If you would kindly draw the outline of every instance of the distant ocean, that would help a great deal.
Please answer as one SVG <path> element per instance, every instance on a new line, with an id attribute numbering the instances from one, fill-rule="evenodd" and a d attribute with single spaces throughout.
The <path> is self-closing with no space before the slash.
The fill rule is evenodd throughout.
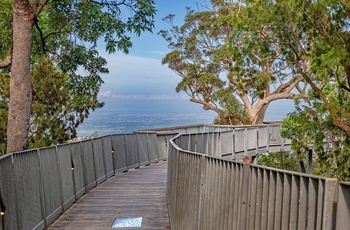
<path id="1" fill-rule="evenodd" d="M 128 101 L 118 101 L 111 103 L 107 103 L 104 107 L 93 112 L 90 115 L 78 129 L 78 137 L 87 137 L 97 132 L 100 135 L 132 133 L 132 131 L 158 128 L 179 126 L 197 124 L 212 124 L 216 114 L 211 111 L 205 111 L 198 105 L 185 101 L 145 101 L 137 101 L 132 100 Z"/>
<path id="2" fill-rule="evenodd" d="M 111 134 L 115 134 L 132 133 L 132 131 L 159 128 L 198 124 L 212 124 L 217 114 L 212 111 L 204 111 L 200 105 L 183 100 L 127 100 L 123 101 L 118 100 L 114 101 L 107 101 L 104 107 L 93 112 L 90 115 L 78 129 L 78 137 L 86 137 L 96 133 L 101 136 Z M 265 117 L 265 121 L 271 121 L 282 120 L 288 112 L 292 111 L 293 106 L 284 103 L 279 105 L 270 105 L 269 109 Z"/>

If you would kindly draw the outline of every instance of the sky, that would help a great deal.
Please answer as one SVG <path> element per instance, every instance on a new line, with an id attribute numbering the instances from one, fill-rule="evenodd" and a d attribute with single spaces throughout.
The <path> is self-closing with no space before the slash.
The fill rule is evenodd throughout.
<path id="1" fill-rule="evenodd" d="M 147 32 L 142 33 L 140 37 L 132 36 L 132 40 L 133 46 L 127 55 L 119 51 L 113 54 L 107 54 L 101 46 L 101 53 L 107 60 L 108 64 L 109 74 L 102 76 L 105 83 L 101 88 L 99 96 L 100 100 L 106 102 L 105 109 L 110 105 L 122 100 L 159 100 L 172 102 L 174 100 L 181 103 L 175 103 L 178 105 L 184 103 L 187 108 L 191 107 L 196 110 L 202 112 L 201 106 L 190 102 L 188 97 L 184 92 L 176 93 L 175 89 L 181 78 L 166 66 L 161 65 L 161 61 L 164 57 L 170 51 L 167 47 L 167 42 L 157 33 L 163 29 L 170 29 L 170 25 L 162 20 L 165 17 L 170 14 L 175 14 L 175 24 L 182 25 L 186 11 L 187 6 L 197 9 L 197 4 L 205 4 L 206 0 L 199 1 L 171 0 L 157 0 L 156 5 L 157 13 L 155 19 L 155 26 L 153 33 Z"/>
<path id="2" fill-rule="evenodd" d="M 176 107 L 194 111 L 200 113 L 213 113 L 213 119 L 216 115 L 211 111 L 204 111 L 199 104 L 195 104 L 189 101 L 189 97 L 184 92 L 176 93 L 175 89 L 181 78 L 166 66 L 161 65 L 162 58 L 170 51 L 167 47 L 167 43 L 161 36 L 157 34 L 161 29 L 170 30 L 170 25 L 162 20 L 166 16 L 170 14 L 175 14 L 175 24 L 179 26 L 183 24 L 187 5 L 194 9 L 198 9 L 198 6 L 206 5 L 209 0 L 156 0 L 156 5 L 157 13 L 155 19 L 155 27 L 152 33 L 148 32 L 142 33 L 140 37 L 133 36 L 132 39 L 133 46 L 128 55 L 118 52 L 111 54 L 106 54 L 103 49 L 101 52 L 108 62 L 109 74 L 103 76 L 105 84 L 101 88 L 99 96 L 100 100 L 106 102 L 105 106 L 100 110 L 108 110 L 119 101 L 159 101 L 173 103 Z M 293 106 L 293 102 L 284 100 L 282 103 L 271 103 L 267 112 L 266 120 L 281 120 L 288 113 L 292 111 Z"/>
<path id="3" fill-rule="evenodd" d="M 196 7 L 196 1 L 177 0 L 157 0 L 156 5 L 157 13 L 155 19 L 155 26 L 153 33 L 147 32 L 142 33 L 140 37 L 132 36 L 132 40 L 133 46 L 130 50 L 128 55 L 119 52 L 110 55 L 105 53 L 103 55 L 107 60 L 110 73 L 104 76 L 104 80 L 106 84 L 102 87 L 100 97 L 119 99 L 157 99 L 161 100 L 178 99 L 185 99 L 184 93 L 176 94 L 175 88 L 180 79 L 177 75 L 166 66 L 162 66 L 161 61 L 164 56 L 170 51 L 167 47 L 167 42 L 157 33 L 163 29 L 170 29 L 170 25 L 162 20 L 165 17 L 170 14 L 175 14 L 175 20 L 180 26 L 184 19 L 187 6 Z"/>

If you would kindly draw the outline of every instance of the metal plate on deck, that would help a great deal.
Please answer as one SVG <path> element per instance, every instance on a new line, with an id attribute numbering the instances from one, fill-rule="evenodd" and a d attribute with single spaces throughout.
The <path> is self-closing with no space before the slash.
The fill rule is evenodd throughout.
<path id="1" fill-rule="evenodd" d="M 116 218 L 112 226 L 112 228 L 118 228 L 135 227 L 141 227 L 142 223 L 142 217 L 138 217 L 136 218 Z"/>

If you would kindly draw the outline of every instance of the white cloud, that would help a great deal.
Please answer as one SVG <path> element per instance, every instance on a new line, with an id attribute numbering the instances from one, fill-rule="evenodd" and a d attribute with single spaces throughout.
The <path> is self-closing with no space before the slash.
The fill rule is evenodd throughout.
<path id="1" fill-rule="evenodd" d="M 99 95 L 98 96 L 102 98 L 109 98 L 113 95 L 112 94 L 111 90 L 106 90 L 108 91 L 103 91 L 99 92 Z"/>
<path id="2" fill-rule="evenodd" d="M 126 97 L 125 95 L 138 95 L 138 97 L 152 97 L 156 98 L 160 97 L 164 100 L 168 97 L 174 97 L 179 95 L 175 91 L 176 86 L 180 81 L 180 77 L 167 67 L 161 64 L 161 60 L 152 58 L 120 54 L 121 53 L 110 55 L 103 53 L 102 54 L 108 61 L 109 74 L 103 75 L 104 83 L 101 88 L 101 92 L 106 92 L 111 91 L 111 94 L 102 94 L 99 96 L 106 98 L 110 97 L 117 98 L 121 97 L 117 95 L 122 95 Z"/>
<path id="3" fill-rule="evenodd" d="M 168 53 L 164 51 L 160 51 L 155 50 L 151 51 L 150 52 L 154 54 L 161 55 L 164 57 L 166 57 L 164 56 Z"/>
<path id="4" fill-rule="evenodd" d="M 112 94 L 112 93 L 109 89 L 108 91 L 104 91 L 99 93 L 99 97 L 102 99 L 106 99 L 107 98 L 111 100 L 124 100 L 122 101 L 129 100 L 149 101 L 152 100 L 162 101 L 177 100 L 181 100 L 188 99 L 188 95 L 186 98 L 184 95 L 168 95 L 164 94 L 160 95 L 132 95 L 134 94 L 126 95 L 118 95 Z"/>

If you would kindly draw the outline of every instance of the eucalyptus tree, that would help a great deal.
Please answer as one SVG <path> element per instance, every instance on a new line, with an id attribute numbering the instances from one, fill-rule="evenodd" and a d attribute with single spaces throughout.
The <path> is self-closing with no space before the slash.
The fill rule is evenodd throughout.
<path id="1" fill-rule="evenodd" d="M 309 95 L 311 105 L 298 105 L 296 111 L 283 122 L 283 135 L 291 139 L 294 151 L 306 152 L 311 146 L 315 151 L 315 158 L 320 166 L 320 171 L 328 176 L 335 176 L 341 179 L 350 179 L 350 111 L 349 107 L 350 97 L 350 3 L 346 1 L 327 0 L 307 1 L 296 1 L 287 0 L 278 2 L 272 1 L 260 1 L 260 8 L 271 9 L 270 15 L 266 15 L 266 23 L 274 25 L 276 34 L 290 52 L 290 60 L 294 67 L 310 86 Z M 257 5 L 251 4 L 252 13 L 257 10 Z"/>
<path id="2" fill-rule="evenodd" d="M 300 75 L 296 74 L 278 40 L 268 26 L 265 26 L 259 22 L 259 18 L 252 20 L 251 12 L 246 3 L 233 1 L 215 0 L 202 11 L 188 10 L 184 25 L 179 27 L 172 24 L 173 14 L 165 18 L 172 26 L 170 31 L 163 30 L 159 33 L 167 40 L 169 48 L 173 50 L 166 55 L 163 61 L 182 78 L 176 89 L 178 91 L 184 91 L 189 95 L 192 102 L 202 104 L 204 109 L 211 109 L 218 113 L 222 120 L 231 124 L 257 124 L 262 123 L 268 106 L 272 101 L 283 99 L 293 99 L 298 100 L 302 98 L 307 99 L 305 83 Z"/>
<path id="3" fill-rule="evenodd" d="M 130 40 L 130 33 L 139 35 L 144 31 L 152 31 L 154 23 L 153 19 L 155 14 L 154 0 L 95 0 L 91 1 L 75 0 L 63 0 L 59 1 L 47 0 L 6 0 L 2 3 L 0 24 L 2 43 L 0 47 L 0 67 L 11 73 L 10 87 L 10 96 L 7 129 L 7 152 L 19 151 L 27 148 L 32 99 L 32 91 L 30 77 L 32 64 L 43 57 L 48 57 L 54 61 L 56 67 L 68 76 L 71 88 L 75 90 L 76 95 L 83 94 L 87 88 L 95 100 L 100 87 L 103 82 L 100 74 L 109 72 L 105 66 L 107 61 L 100 56 L 97 50 L 97 43 L 105 42 L 107 52 L 111 53 L 120 50 L 127 53 L 132 44 Z M 75 73 L 79 68 L 83 69 L 84 75 Z"/>
<path id="4" fill-rule="evenodd" d="M 96 99 L 94 94 L 88 86 L 84 90 L 80 90 L 77 96 L 77 87 L 72 87 L 67 74 L 57 70 L 50 59 L 44 59 L 33 65 L 31 73 L 31 81 L 33 92 L 33 97 L 29 133 L 29 148 L 34 148 L 53 145 L 51 144 L 60 144 L 77 137 L 77 127 L 89 116 L 90 110 L 94 110 L 102 107 L 104 103 L 100 102 Z M 8 102 L 10 94 L 9 85 L 10 87 L 10 75 L 3 72 L 0 76 L 0 156 L 4 154 L 6 150 L 6 139 Z M 84 84 L 79 84 L 79 87 L 84 87 Z"/>

